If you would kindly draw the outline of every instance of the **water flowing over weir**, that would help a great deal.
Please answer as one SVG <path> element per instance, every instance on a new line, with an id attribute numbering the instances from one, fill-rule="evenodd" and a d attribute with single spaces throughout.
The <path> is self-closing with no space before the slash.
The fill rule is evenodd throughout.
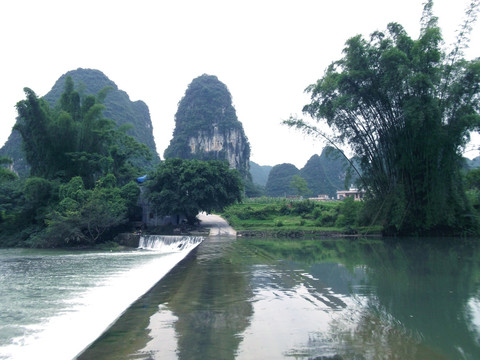
<path id="1" fill-rule="evenodd" d="M 148 235 L 141 238 L 138 249 L 118 252 L 56 252 L 13 250 L 0 250 L 0 341 L 0 359 L 73 359 L 115 322 L 128 307 L 151 288 L 203 241 L 202 237 Z"/>
<path id="2" fill-rule="evenodd" d="M 203 241 L 203 237 L 193 236 L 174 236 L 152 235 L 141 236 L 139 243 L 139 248 L 142 249 L 163 251 L 167 252 L 172 251 L 181 251 L 186 248 L 194 247 Z"/>

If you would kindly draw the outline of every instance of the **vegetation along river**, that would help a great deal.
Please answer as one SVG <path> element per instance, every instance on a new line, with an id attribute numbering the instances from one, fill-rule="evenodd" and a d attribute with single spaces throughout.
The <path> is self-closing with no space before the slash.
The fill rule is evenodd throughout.
<path id="1" fill-rule="evenodd" d="M 380 359 L 480 359 L 480 257 L 479 246 L 458 241 L 456 246 L 442 241 L 391 243 L 375 240 L 329 239 L 306 240 L 250 239 L 218 236 L 208 238 L 180 262 L 143 296 L 133 303 L 111 327 L 80 355 L 79 359 Z M 49 312 L 75 313 L 68 307 L 78 301 L 73 297 L 65 303 L 63 291 L 73 288 L 89 286 L 90 280 L 74 275 L 85 272 L 104 279 L 112 279 L 108 274 L 123 262 L 143 264 L 156 257 L 151 253 L 86 254 L 11 250 L 1 250 L 3 269 L 6 262 L 15 262 L 16 282 L 23 289 L 13 298 L 1 288 L 0 335 L 0 355 L 13 348 L 8 342 L 6 334 L 14 334 L 18 343 L 21 331 L 35 332 L 43 323 L 23 325 L 30 312 Z M 60 348 L 70 338 L 82 336 L 68 327 L 63 334 L 55 331 L 53 345 Z M 125 294 L 107 294 L 103 300 L 113 305 Z M 94 332 L 94 321 L 89 319 L 86 333 Z M 41 261 L 45 256 L 58 259 L 49 265 Z M 155 267 L 141 269 L 146 275 L 156 272 Z M 56 267 L 71 269 L 57 275 Z M 17 307 L 18 313 L 7 311 L 10 306 Z M 32 303 L 44 303 L 40 310 Z M 54 287 L 56 295 L 52 298 L 49 293 Z M 1 271 L 2 281 L 7 275 Z"/>

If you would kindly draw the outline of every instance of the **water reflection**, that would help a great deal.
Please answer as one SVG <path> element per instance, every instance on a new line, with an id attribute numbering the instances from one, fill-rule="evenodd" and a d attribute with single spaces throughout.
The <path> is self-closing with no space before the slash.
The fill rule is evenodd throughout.
<path id="1" fill-rule="evenodd" d="M 320 359 L 480 359 L 480 258 L 477 246 L 426 242 L 387 243 L 380 241 L 343 239 L 287 241 L 281 240 L 209 239 L 199 247 L 197 253 L 185 261 L 128 311 L 116 325 L 85 354 L 85 359 Z M 108 350 L 92 352 L 103 348 Z"/>

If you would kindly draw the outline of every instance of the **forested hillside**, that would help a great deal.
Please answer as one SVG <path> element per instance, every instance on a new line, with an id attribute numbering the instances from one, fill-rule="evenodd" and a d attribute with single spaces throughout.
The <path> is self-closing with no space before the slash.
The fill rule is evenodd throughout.
<path id="1" fill-rule="evenodd" d="M 277 165 L 272 168 L 269 174 L 265 189 L 266 195 L 274 197 L 282 197 L 292 195 L 294 195 L 294 190 L 290 185 L 295 175 L 299 175 L 299 170 L 293 164 L 286 163 Z"/>
<path id="2" fill-rule="evenodd" d="M 70 71 L 63 75 L 57 80 L 52 88 L 43 98 L 52 106 L 56 106 L 64 89 L 65 80 L 69 75 L 75 83 L 75 89 L 81 97 L 98 94 L 101 90 L 107 88 L 109 89 L 104 100 L 105 109 L 102 116 L 113 120 L 119 126 L 131 126 L 126 133 L 132 136 L 139 142 L 146 145 L 151 151 L 152 155 L 152 159 L 145 165 L 157 163 L 159 160 L 153 135 L 153 129 L 148 107 L 143 101 L 138 101 L 132 102 L 127 93 L 119 89 L 115 83 L 99 70 L 78 68 L 80 69 Z M 13 159 L 13 168 L 20 176 L 27 176 L 29 168 L 23 152 L 21 148 L 21 138 L 17 131 L 13 131 L 4 146 L 0 150 L 0 155 Z"/>
<path id="3" fill-rule="evenodd" d="M 325 194 L 332 198 L 332 197 L 336 197 L 336 191 L 346 189 L 351 185 L 344 182 L 348 180 L 347 173 L 350 164 L 347 161 L 339 151 L 331 147 L 325 147 L 320 156 L 314 155 L 310 158 L 304 167 L 300 170 L 300 174 L 307 182 L 309 188 L 314 196 Z"/>
<path id="4" fill-rule="evenodd" d="M 261 186 L 265 187 L 266 184 L 268 179 L 269 174 L 272 168 L 272 166 L 264 165 L 260 165 L 252 161 L 250 161 L 250 175 L 251 173 L 253 183 Z"/>
<path id="5" fill-rule="evenodd" d="M 298 195 L 298 185 L 299 177 L 304 180 L 307 188 L 305 192 L 311 196 L 316 196 L 321 194 L 325 194 L 332 198 L 336 198 L 336 190 L 343 190 L 347 188 L 356 181 L 356 177 L 354 176 L 349 163 L 341 153 L 334 148 L 326 146 L 323 150 L 320 156 L 315 154 L 307 162 L 304 167 L 300 170 L 291 164 L 283 164 L 274 166 L 269 172 L 265 188 L 266 195 L 275 197 L 282 196 L 289 196 Z M 257 171 L 260 166 L 255 164 Z"/>

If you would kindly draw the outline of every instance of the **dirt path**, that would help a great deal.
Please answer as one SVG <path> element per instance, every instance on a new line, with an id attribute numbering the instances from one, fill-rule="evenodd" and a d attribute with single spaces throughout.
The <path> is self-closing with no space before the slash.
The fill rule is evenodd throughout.
<path id="1" fill-rule="evenodd" d="M 209 236 L 236 236 L 236 231 L 230 226 L 229 226 L 228 222 L 218 215 L 201 213 L 196 217 L 201 221 L 200 226 L 210 229 Z"/>

